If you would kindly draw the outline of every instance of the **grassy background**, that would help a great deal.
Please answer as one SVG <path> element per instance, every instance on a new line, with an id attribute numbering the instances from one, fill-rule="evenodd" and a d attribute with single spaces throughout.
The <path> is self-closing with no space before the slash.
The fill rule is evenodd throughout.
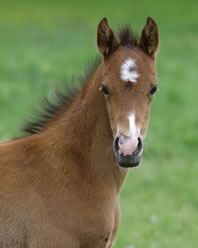
<path id="1" fill-rule="evenodd" d="M 143 161 L 140 167 L 132 170 L 121 193 L 121 200 L 122 220 L 115 248 L 170 248 L 174 247 L 187 248 L 198 248 L 198 185 L 197 181 L 198 169 L 197 150 L 198 144 L 198 113 L 196 102 L 198 91 L 197 76 L 198 42 L 198 20 L 197 15 L 198 1 L 171 0 L 163 1 L 132 0 L 120 1 L 106 0 L 94 1 L 61 0 L 51 1 L 37 0 L 11 1 L 7 0 L 0 3 L 0 127 L 0 141 L 5 140 L 20 134 L 19 130 L 24 120 L 31 116 L 32 110 L 38 107 L 42 96 L 47 95 L 64 80 L 69 78 L 80 70 L 87 62 L 91 58 L 97 54 L 95 42 L 96 26 L 102 17 L 107 16 L 110 24 L 115 29 L 123 24 L 130 23 L 140 33 L 147 16 L 152 16 L 157 22 L 159 27 L 161 44 L 157 62 L 160 90 L 154 99 L 150 125 L 145 148 Z"/>

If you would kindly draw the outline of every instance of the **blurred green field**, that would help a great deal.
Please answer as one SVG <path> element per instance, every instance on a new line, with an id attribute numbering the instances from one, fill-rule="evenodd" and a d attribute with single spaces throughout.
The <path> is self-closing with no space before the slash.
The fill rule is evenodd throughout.
<path id="1" fill-rule="evenodd" d="M 121 193 L 121 206 L 122 216 L 120 229 L 115 247 L 120 248 L 198 248 L 198 161 L 197 157 L 198 139 L 198 111 L 196 102 L 198 91 L 197 75 L 198 53 L 198 1 L 194 0 L 156 1 L 137 0 L 115 1 L 87 1 L 67 0 L 47 1 L 41 0 L 8 1 L 0 2 L 0 121 L 0 137 L 1 141 L 20 135 L 20 129 L 25 119 L 31 118 L 33 109 L 37 109 L 43 96 L 50 95 L 61 83 L 80 71 L 90 58 L 94 57 L 97 53 L 95 38 L 97 25 L 101 18 L 107 16 L 111 26 L 115 29 L 124 24 L 130 23 L 139 34 L 148 16 L 152 16 L 156 21 L 159 27 L 160 37 L 160 48 L 157 63 L 160 90 L 154 99 L 149 130 L 145 146 L 143 161 L 139 167 L 132 169 Z"/>

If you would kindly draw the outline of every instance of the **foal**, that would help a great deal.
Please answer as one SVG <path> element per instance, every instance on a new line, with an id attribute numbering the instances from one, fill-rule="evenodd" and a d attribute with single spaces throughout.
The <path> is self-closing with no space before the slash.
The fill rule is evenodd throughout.
<path id="1" fill-rule="evenodd" d="M 155 60 L 159 42 L 157 26 L 153 20 L 149 17 L 138 41 L 129 28 L 121 30 L 118 40 L 109 26 L 106 18 L 102 19 L 98 26 L 97 35 L 97 45 L 103 59 L 92 74 L 87 79 L 84 85 L 72 98 L 67 104 L 67 96 L 61 95 L 59 104 L 47 106 L 47 112 L 40 122 L 30 123 L 26 128 L 27 136 L 0 144 L 0 247 L 31 248 L 110 248 L 114 242 L 119 225 L 119 193 L 129 167 L 137 166 L 140 161 L 143 149 L 143 141 L 147 129 L 152 98 L 157 88 Z"/>

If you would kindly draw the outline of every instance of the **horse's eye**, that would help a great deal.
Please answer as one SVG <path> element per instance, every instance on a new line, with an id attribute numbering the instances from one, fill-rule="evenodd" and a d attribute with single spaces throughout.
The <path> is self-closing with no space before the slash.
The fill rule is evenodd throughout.
<path id="1" fill-rule="evenodd" d="M 157 90 L 157 86 L 153 86 L 150 90 L 149 94 L 150 92 L 150 96 L 151 94 L 153 96 Z"/>
<path id="2" fill-rule="evenodd" d="M 110 95 L 110 91 L 109 91 L 108 87 L 107 87 L 102 84 L 101 85 L 99 89 L 99 90 L 103 92 L 105 96 L 106 96 Z"/>

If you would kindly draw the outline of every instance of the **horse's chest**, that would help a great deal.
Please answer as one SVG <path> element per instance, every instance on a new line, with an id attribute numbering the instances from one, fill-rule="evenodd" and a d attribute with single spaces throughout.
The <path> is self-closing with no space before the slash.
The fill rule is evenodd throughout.
<path id="1" fill-rule="evenodd" d="M 91 218 L 84 221 L 84 227 L 82 227 L 80 232 L 81 234 L 81 241 L 82 247 L 91 248 L 110 248 L 110 242 L 112 235 L 112 234 L 114 227 L 114 218 L 113 214 L 109 215 L 108 214 L 104 216 L 101 215 L 94 212 Z"/>
<path id="2" fill-rule="evenodd" d="M 58 205 L 65 205 L 61 212 L 57 210 L 54 216 L 54 211 L 49 213 L 49 215 L 53 214 L 53 220 L 59 228 L 67 232 L 71 232 L 79 241 L 81 248 L 110 248 L 109 244 L 111 239 L 115 223 L 116 205 L 117 201 L 109 197 L 111 200 L 108 199 L 105 201 L 101 199 L 99 200 L 95 200 L 95 196 L 88 199 L 84 199 L 85 193 L 78 197 L 77 198 L 75 194 L 71 194 L 72 199 L 62 202 Z M 57 209 L 55 205 L 52 210 Z M 48 206 L 52 209 L 52 204 Z M 71 208 L 71 202 L 73 203 Z"/>
<path id="3" fill-rule="evenodd" d="M 107 232 L 107 231 L 105 232 L 95 233 L 95 232 L 91 234 L 86 236 L 85 234 L 84 239 L 85 240 L 81 242 L 81 247 L 84 248 L 111 248 L 110 244 L 111 242 L 112 231 Z"/>

